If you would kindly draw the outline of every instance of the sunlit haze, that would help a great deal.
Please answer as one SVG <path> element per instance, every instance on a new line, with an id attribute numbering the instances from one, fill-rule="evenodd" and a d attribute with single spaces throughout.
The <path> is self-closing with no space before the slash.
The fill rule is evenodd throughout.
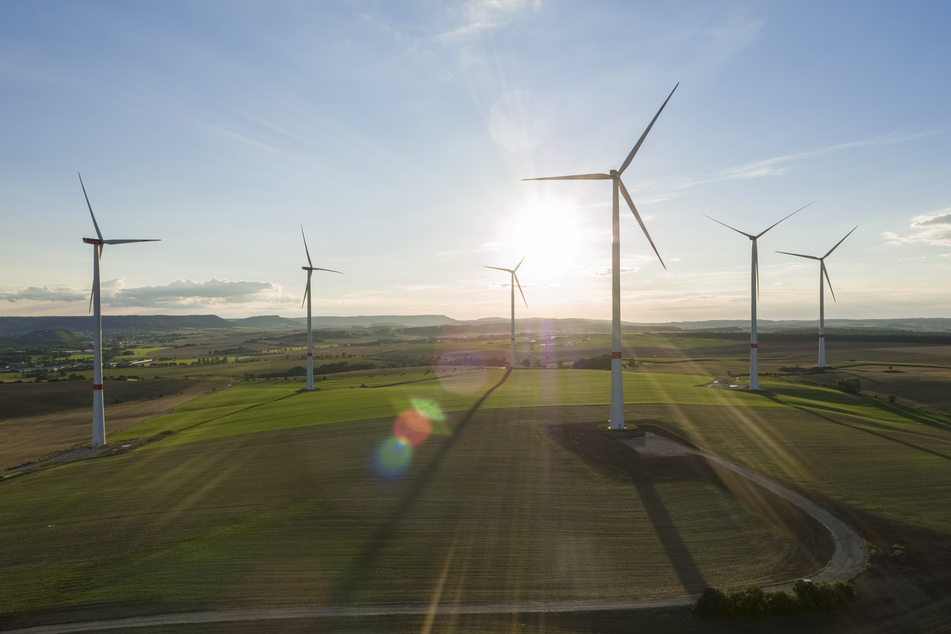
<path id="1" fill-rule="evenodd" d="M 80 171 L 104 238 L 161 238 L 161 242 L 106 246 L 102 260 L 103 314 L 304 315 L 303 224 L 314 266 L 345 272 L 313 274 L 314 315 L 441 314 L 458 319 L 508 316 L 509 275 L 484 266 L 512 268 L 526 255 L 518 274 L 529 306 L 518 305 L 518 317 L 611 319 L 611 181 L 526 181 L 521 179 L 617 170 L 674 85 L 681 82 L 623 178 L 668 269 L 662 267 L 623 200 L 621 204 L 622 319 L 633 323 L 749 317 L 750 242 L 703 215 L 755 234 L 801 206 L 815 203 L 769 232 L 759 243 L 762 319 L 817 319 L 819 266 L 775 251 L 822 256 L 857 224 L 858 228 L 826 262 L 837 301 L 827 296 L 826 318 L 943 317 L 951 316 L 951 38 L 951 4 L 939 2 L 583 2 L 500 0 L 441 2 L 345 2 L 4 2 L 0 8 L 0 183 L 4 245 L 0 253 L 0 315 L 83 315 L 88 308 L 94 250 L 81 239 L 96 236 L 76 173 Z"/>

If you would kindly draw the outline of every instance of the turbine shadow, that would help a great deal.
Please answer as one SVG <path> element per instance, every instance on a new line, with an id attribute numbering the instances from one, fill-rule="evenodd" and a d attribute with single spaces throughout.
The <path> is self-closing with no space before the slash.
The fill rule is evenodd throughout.
<path id="1" fill-rule="evenodd" d="M 382 550 L 396 534 L 400 526 L 441 465 L 445 457 L 464 431 L 486 399 L 498 388 L 504 384 L 512 372 L 510 367 L 497 383 L 488 389 L 461 418 L 454 428 L 453 434 L 449 436 L 437 452 L 416 477 L 415 484 L 404 496 L 372 538 L 368 546 L 353 564 L 349 573 L 341 581 L 336 600 L 336 605 L 347 605 L 360 587 L 361 583 L 367 573 L 379 556 Z"/>
<path id="2" fill-rule="evenodd" d="M 839 421 L 810 409 L 783 401 L 774 395 L 767 393 L 760 393 L 766 398 L 784 406 L 796 409 L 812 416 L 839 426 L 845 427 L 866 433 L 889 441 L 898 444 L 947 460 L 951 460 L 951 455 L 946 454 L 895 438 L 887 434 L 870 429 L 840 421 Z"/>
<path id="3" fill-rule="evenodd" d="M 657 458 L 645 458 L 637 455 L 633 450 L 614 439 L 606 437 L 589 425 L 561 425 L 553 424 L 547 426 L 551 438 L 612 479 L 634 485 L 636 492 L 680 583 L 687 592 L 698 592 L 708 585 L 688 547 L 681 537 L 671 516 L 655 484 L 655 480 L 686 477 L 707 480 L 722 486 L 718 476 L 703 459 L 697 457 Z"/>

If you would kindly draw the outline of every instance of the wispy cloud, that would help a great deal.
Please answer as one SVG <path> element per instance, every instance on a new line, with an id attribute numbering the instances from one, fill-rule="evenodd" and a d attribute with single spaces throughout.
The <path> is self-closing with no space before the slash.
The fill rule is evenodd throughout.
<path id="1" fill-rule="evenodd" d="M 438 40 L 449 43 L 465 39 L 487 30 L 505 26 L 510 23 L 519 12 L 528 7 L 536 10 L 540 8 L 542 4 L 540 0 L 468 0 L 461 9 L 462 24 L 437 36 Z"/>
<path id="2" fill-rule="evenodd" d="M 784 175 L 792 168 L 794 163 L 816 157 L 859 147 L 892 145 L 925 137 L 948 133 L 948 127 L 935 130 L 912 133 L 893 133 L 869 139 L 838 144 L 809 151 L 753 161 L 736 166 L 722 169 L 705 178 L 684 183 L 673 189 L 684 189 L 695 186 L 730 180 L 740 180 Z"/>
<path id="3" fill-rule="evenodd" d="M 913 218 L 911 222 L 911 228 L 918 231 L 906 236 L 900 236 L 893 232 L 884 232 L 883 236 L 888 244 L 905 244 L 922 243 L 941 246 L 951 246 L 951 207 L 932 215 L 924 215 Z"/>
<path id="4" fill-rule="evenodd" d="M 599 267 L 586 270 L 588 274 L 593 276 L 602 277 L 611 275 L 612 270 L 611 267 Z M 620 266 L 620 272 L 623 273 L 635 272 L 639 271 L 641 267 L 635 266 Z"/>

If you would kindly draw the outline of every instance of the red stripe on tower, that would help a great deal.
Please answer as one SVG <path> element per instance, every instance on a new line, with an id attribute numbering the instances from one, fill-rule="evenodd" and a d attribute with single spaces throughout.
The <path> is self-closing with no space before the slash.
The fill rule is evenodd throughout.
<path id="1" fill-rule="evenodd" d="M 622 357 L 622 353 L 620 352 L 616 352 L 612 351 L 612 355 L 611 358 L 614 359 L 621 359 Z"/>
<path id="2" fill-rule="evenodd" d="M 94 390 L 103 390 L 103 384 L 94 384 L 93 387 Z"/>
<path id="3" fill-rule="evenodd" d="M 824 338 L 825 336 L 824 334 L 820 334 L 819 336 L 820 338 Z"/>
<path id="4" fill-rule="evenodd" d="M 755 349 L 756 348 L 758 347 L 758 344 L 751 344 L 751 348 Z"/>
<path id="5" fill-rule="evenodd" d="M 307 357 L 312 357 L 312 353 L 307 353 Z"/>

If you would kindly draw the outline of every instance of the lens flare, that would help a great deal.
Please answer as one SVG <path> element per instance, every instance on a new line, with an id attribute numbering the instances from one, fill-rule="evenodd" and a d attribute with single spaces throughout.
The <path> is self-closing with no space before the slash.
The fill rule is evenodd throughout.
<path id="1" fill-rule="evenodd" d="M 432 428 L 429 418 L 419 411 L 414 409 L 405 411 L 399 414 L 394 423 L 393 432 L 395 438 L 412 446 L 418 446 L 424 442 L 430 435 Z"/>
<path id="2" fill-rule="evenodd" d="M 445 421 L 445 415 L 439 405 L 434 401 L 429 399 L 415 398 L 411 398 L 410 403 L 414 410 L 427 418 L 431 421 Z"/>
<path id="3" fill-rule="evenodd" d="M 373 461 L 374 470 L 378 476 L 388 479 L 393 479 L 401 476 L 406 473 L 412 461 L 413 451 L 412 445 L 403 440 L 393 437 L 389 437 L 379 444 L 374 452 Z"/>

